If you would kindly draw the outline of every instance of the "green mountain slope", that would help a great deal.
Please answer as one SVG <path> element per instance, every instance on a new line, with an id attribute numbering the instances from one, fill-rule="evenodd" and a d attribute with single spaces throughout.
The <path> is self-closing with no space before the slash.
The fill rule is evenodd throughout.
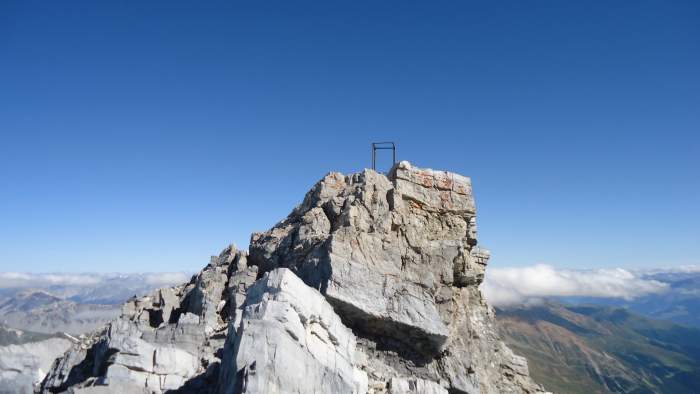
<path id="1" fill-rule="evenodd" d="M 548 389 L 560 393 L 700 393 L 700 330 L 645 318 L 622 309 L 597 306 L 564 306 L 553 302 L 533 307 L 502 309 L 496 311 L 502 337 L 515 351 L 529 359 L 531 375 Z"/>

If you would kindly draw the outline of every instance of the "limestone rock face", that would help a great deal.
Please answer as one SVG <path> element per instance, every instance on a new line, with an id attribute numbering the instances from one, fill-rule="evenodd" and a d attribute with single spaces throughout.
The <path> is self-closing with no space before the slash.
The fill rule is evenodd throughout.
<path id="1" fill-rule="evenodd" d="M 307 286 L 290 270 L 281 268 L 269 272 L 249 289 L 244 308 L 241 323 L 237 332 L 230 331 L 221 376 L 220 391 L 224 393 L 359 393 L 367 393 L 367 374 L 355 367 L 355 351 L 356 341 L 352 331 L 343 325 L 331 306 L 318 291 Z"/>
<path id="2" fill-rule="evenodd" d="M 46 392 L 126 392 L 313 393 L 535 393 L 542 389 L 529 378 L 526 360 L 513 354 L 497 337 L 493 310 L 487 305 L 478 287 L 483 279 L 489 252 L 477 246 L 476 212 L 470 179 L 454 173 L 417 168 L 401 161 L 387 176 L 370 170 L 350 175 L 330 173 L 317 183 L 287 218 L 266 232 L 253 234 L 248 254 L 228 247 L 188 283 L 127 302 L 121 317 L 75 346 L 55 363 L 41 387 Z"/>
<path id="3" fill-rule="evenodd" d="M 417 168 L 406 162 L 400 162 L 387 176 L 370 170 L 347 176 L 331 172 L 310 190 L 301 204 L 283 221 L 267 232 L 252 235 L 249 260 L 263 271 L 279 267 L 290 268 L 309 285 L 324 294 L 345 323 L 362 338 L 358 350 L 366 354 L 363 369 L 368 373 L 370 392 L 386 392 L 394 378 L 409 376 L 440 384 L 453 392 L 474 393 L 526 392 L 540 390 L 527 376 L 527 367 L 520 369 L 521 360 L 513 356 L 496 336 L 493 312 L 484 301 L 478 285 L 482 282 L 489 253 L 477 246 L 476 212 L 470 179 L 454 173 Z"/>

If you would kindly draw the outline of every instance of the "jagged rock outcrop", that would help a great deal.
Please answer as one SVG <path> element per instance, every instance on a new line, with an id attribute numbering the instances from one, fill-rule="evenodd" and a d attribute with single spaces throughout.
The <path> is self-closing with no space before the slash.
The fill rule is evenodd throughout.
<path id="1" fill-rule="evenodd" d="M 247 267 L 245 253 L 230 245 L 217 257 L 213 257 L 209 265 L 187 283 L 176 287 L 159 289 L 150 295 L 130 300 L 123 306 L 121 316 L 102 330 L 86 338 L 55 363 L 43 383 L 42 390 L 46 392 L 90 392 L 97 390 L 119 393 L 130 392 L 160 392 L 177 389 L 192 392 L 205 391 L 217 382 L 221 354 L 226 338 L 231 317 L 241 315 L 242 300 L 249 286 L 254 283 L 257 275 L 257 267 Z"/>
<path id="2" fill-rule="evenodd" d="M 351 327 L 363 338 L 359 351 L 367 353 L 367 369 L 371 391 L 380 392 L 390 385 L 393 377 L 411 376 L 440 383 L 456 393 L 538 391 L 522 367 L 524 360 L 512 355 L 498 339 L 493 326 L 494 313 L 486 304 L 478 287 L 484 275 L 488 252 L 477 247 L 476 214 L 470 179 L 453 173 L 415 168 L 405 161 L 394 167 L 388 177 L 370 170 L 348 176 L 332 172 L 315 186 L 288 218 L 267 232 L 253 235 L 250 247 L 250 261 L 264 271 L 276 267 L 289 267 L 308 284 L 324 294 L 347 325 Z"/>
<path id="3" fill-rule="evenodd" d="M 0 346 L 0 394 L 21 394 L 34 392 L 34 386 L 41 382 L 46 372 L 51 366 L 55 358 L 60 356 L 71 346 L 73 338 L 67 335 L 58 335 L 46 339 L 25 343 Z"/>
<path id="4" fill-rule="evenodd" d="M 124 306 L 122 315 L 102 332 L 89 337 L 57 361 L 42 386 L 45 392 L 87 392 L 96 390 L 161 392 L 282 393 L 530 393 L 542 390 L 529 378 L 526 360 L 513 354 L 497 337 L 493 311 L 486 303 L 478 287 L 482 282 L 489 253 L 477 247 L 476 212 L 469 178 L 447 172 L 415 168 L 403 161 L 386 176 L 371 170 L 347 176 L 333 172 L 318 182 L 287 218 L 268 231 L 252 235 L 249 254 L 228 247 L 187 284 L 132 300 Z"/>
<path id="5" fill-rule="evenodd" d="M 354 360 L 356 343 L 355 337 L 351 330 L 344 326 L 332 307 L 319 292 L 307 286 L 291 270 L 280 268 L 267 273 L 249 289 L 240 326 L 236 332 L 230 331 L 220 379 L 220 393 L 312 393 L 317 392 L 361 394 L 367 392 L 367 374 L 358 369 Z"/>

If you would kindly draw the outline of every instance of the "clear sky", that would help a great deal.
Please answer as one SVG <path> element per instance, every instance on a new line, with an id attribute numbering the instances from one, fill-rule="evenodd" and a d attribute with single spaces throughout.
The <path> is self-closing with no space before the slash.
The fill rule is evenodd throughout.
<path id="1" fill-rule="evenodd" d="M 481 243 L 492 250 L 494 267 L 545 263 L 567 268 L 665 266 L 700 263 L 700 3 L 696 1 L 426 1 L 208 2 L 181 1 L 90 1 L 0 1 L 0 271 L 196 271 L 230 241 L 246 249 L 251 231 L 267 229 L 290 212 L 316 180 L 330 170 L 357 171 L 370 164 L 369 143 L 374 140 L 396 140 L 399 157 L 420 166 L 449 169 L 472 177 L 478 206 Z"/>

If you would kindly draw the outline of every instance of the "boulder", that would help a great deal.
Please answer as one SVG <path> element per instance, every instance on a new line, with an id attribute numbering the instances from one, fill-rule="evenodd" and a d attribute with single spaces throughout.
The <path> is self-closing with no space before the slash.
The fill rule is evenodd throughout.
<path id="1" fill-rule="evenodd" d="M 280 268 L 267 273 L 249 289 L 241 322 L 238 332 L 230 331 L 224 359 L 234 361 L 222 365 L 220 388 L 222 393 L 365 393 L 367 379 L 365 373 L 356 369 L 354 361 L 356 341 L 352 331 L 344 326 L 332 307 L 318 291 L 307 286 L 291 270 Z"/>

